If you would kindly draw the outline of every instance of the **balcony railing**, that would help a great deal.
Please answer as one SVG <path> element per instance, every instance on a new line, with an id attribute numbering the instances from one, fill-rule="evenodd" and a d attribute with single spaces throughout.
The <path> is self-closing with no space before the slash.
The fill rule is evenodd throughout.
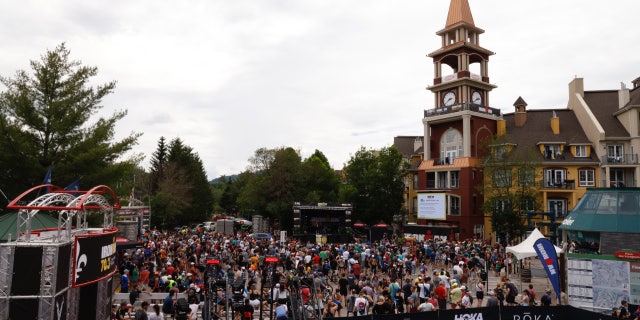
<path id="1" fill-rule="evenodd" d="M 501 114 L 500 109 L 493 108 L 486 106 L 466 102 L 455 105 L 446 107 L 437 108 L 429 110 L 424 110 L 424 118 L 438 115 L 452 113 L 466 110 L 471 111 L 489 114 L 500 116 Z"/>
<path id="2" fill-rule="evenodd" d="M 427 189 L 459 189 L 460 187 L 460 180 L 458 179 L 452 179 L 448 185 L 446 180 L 439 180 L 437 184 L 435 180 L 427 180 Z"/>
<path id="3" fill-rule="evenodd" d="M 546 179 L 542 181 L 541 189 L 560 189 L 575 190 L 575 180 L 548 180 Z"/>
<path id="4" fill-rule="evenodd" d="M 611 155 L 604 156 L 601 158 L 601 162 L 605 164 L 638 164 L 638 154 L 622 154 L 624 155 L 609 156 Z"/>
<path id="5" fill-rule="evenodd" d="M 447 157 L 443 158 L 434 158 L 434 165 L 449 165 L 454 163 L 455 157 Z"/>

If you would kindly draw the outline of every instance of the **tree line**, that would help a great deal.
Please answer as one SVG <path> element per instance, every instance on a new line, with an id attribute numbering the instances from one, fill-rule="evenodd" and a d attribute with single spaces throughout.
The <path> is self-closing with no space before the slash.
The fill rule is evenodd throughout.
<path id="1" fill-rule="evenodd" d="M 324 154 L 318 150 L 304 160 L 299 151 L 291 147 L 259 148 L 248 161 L 249 167 L 235 177 L 222 177 L 215 183 L 210 183 L 205 171 L 203 161 L 195 150 L 179 138 L 168 140 L 164 137 L 159 137 L 156 149 L 150 157 L 150 168 L 143 168 L 141 164 L 146 155 L 134 151 L 142 132 L 132 132 L 124 138 L 115 140 L 116 124 L 128 114 L 126 110 L 117 111 L 108 116 L 100 114 L 104 97 L 115 92 L 116 80 L 92 86 L 92 82 L 99 72 L 97 67 L 83 65 L 80 61 L 71 59 L 69 49 L 62 43 L 30 63 L 31 70 L 19 70 L 12 76 L 0 76 L 0 82 L 4 87 L 0 95 L 0 189 L 6 198 L 4 204 L 31 187 L 42 184 L 45 173 L 51 168 L 54 184 L 62 187 L 79 180 L 81 186 L 107 185 L 115 191 L 125 205 L 130 199 L 135 204 L 151 205 L 152 225 L 167 227 L 204 221 L 216 212 L 248 217 L 259 214 L 279 222 L 285 230 L 292 226 L 292 202 L 348 202 L 354 206 L 354 219 L 367 223 L 390 222 L 393 215 L 399 213 L 403 204 L 404 176 L 408 167 L 400 152 L 393 147 L 385 147 L 375 150 L 362 147 L 355 152 L 343 168 L 332 168 Z"/>

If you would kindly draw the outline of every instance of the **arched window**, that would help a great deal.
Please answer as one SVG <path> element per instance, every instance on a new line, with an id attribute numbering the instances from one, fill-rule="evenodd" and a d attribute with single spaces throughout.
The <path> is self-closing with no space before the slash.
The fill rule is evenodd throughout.
<path id="1" fill-rule="evenodd" d="M 440 142 L 440 156 L 445 164 L 452 164 L 454 159 L 459 156 L 463 156 L 463 142 L 461 133 L 457 130 L 453 128 L 449 128 L 442 136 Z"/>

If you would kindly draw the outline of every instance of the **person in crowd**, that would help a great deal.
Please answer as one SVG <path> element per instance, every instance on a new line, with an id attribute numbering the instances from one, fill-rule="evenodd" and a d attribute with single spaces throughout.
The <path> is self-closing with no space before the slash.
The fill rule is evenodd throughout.
<path id="1" fill-rule="evenodd" d="M 540 304 L 543 306 L 551 306 L 552 300 L 551 293 L 551 289 L 547 288 L 545 291 L 545 293 L 540 299 Z"/>
<path id="2" fill-rule="evenodd" d="M 137 310 L 136 311 L 134 315 L 134 320 L 149 320 L 148 314 L 147 311 L 149 304 L 147 301 L 143 301 L 141 304 L 141 308 Z"/>
<path id="3" fill-rule="evenodd" d="M 495 290 L 489 290 L 488 295 L 486 306 L 487 307 L 496 307 L 500 306 L 500 303 L 494 291 Z"/>
<path id="4" fill-rule="evenodd" d="M 156 304 L 154 304 L 152 308 L 153 308 L 153 310 L 149 315 L 149 320 L 164 320 L 164 315 L 161 311 L 161 309 L 160 305 Z"/>

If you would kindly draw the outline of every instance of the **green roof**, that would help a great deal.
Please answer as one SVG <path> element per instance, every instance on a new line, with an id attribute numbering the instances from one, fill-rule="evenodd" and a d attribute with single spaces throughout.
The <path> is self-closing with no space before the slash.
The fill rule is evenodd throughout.
<path id="1" fill-rule="evenodd" d="M 11 239 L 14 240 L 16 239 L 16 235 L 17 223 L 18 212 L 10 212 L 0 216 L 0 242 L 7 242 L 9 238 L 9 234 L 11 234 Z M 57 219 L 52 217 L 45 213 L 37 213 L 31 220 L 31 229 L 33 230 L 49 228 L 56 228 L 58 224 Z M 19 232 L 24 232 L 24 226 Z"/>
<path id="2" fill-rule="evenodd" d="M 610 232 L 629 233 L 638 233 L 640 229 L 640 188 L 590 188 L 585 194 L 576 206 L 564 220 L 559 229 L 579 231 Z"/>

